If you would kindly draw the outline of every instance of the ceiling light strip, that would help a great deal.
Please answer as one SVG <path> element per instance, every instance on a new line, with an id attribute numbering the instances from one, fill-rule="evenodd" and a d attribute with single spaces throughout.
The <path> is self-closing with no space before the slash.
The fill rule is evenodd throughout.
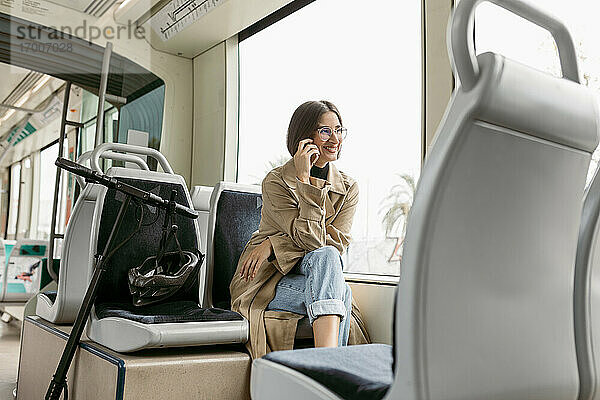
<path id="1" fill-rule="evenodd" d="M 99 17 L 105 14 L 117 1 L 118 0 L 109 0 L 105 2 L 99 13 L 97 13 L 98 18 Z"/>

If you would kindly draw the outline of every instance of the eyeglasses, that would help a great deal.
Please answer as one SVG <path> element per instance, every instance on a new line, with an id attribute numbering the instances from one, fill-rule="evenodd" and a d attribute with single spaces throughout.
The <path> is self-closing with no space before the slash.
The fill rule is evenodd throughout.
<path id="1" fill-rule="evenodd" d="M 347 128 L 343 127 L 340 127 L 334 130 L 332 129 L 333 128 L 326 126 L 325 126 L 318 128 L 317 131 L 324 142 L 327 142 L 330 138 L 333 132 L 334 131 L 339 139 L 345 139 L 347 135 Z"/>

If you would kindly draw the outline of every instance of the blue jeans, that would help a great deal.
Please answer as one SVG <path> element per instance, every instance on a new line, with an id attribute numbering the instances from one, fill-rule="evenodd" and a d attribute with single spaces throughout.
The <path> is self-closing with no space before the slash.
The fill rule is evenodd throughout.
<path id="1" fill-rule="evenodd" d="M 282 278 L 277 286 L 275 297 L 267 306 L 267 310 L 273 310 L 288 311 L 303 315 L 308 315 L 311 325 L 316 318 L 322 315 L 337 315 L 341 317 L 338 346 L 347 346 L 351 318 L 352 298 L 351 289 L 344 279 L 342 271 L 343 263 L 339 252 L 334 246 L 325 246 L 306 254 L 293 270 Z"/>

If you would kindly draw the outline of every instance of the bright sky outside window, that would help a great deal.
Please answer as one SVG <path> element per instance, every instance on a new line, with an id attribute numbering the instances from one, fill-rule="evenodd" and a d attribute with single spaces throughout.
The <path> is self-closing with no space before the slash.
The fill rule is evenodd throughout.
<path id="1" fill-rule="evenodd" d="M 51 223 L 56 169 L 54 162 L 58 156 L 58 143 L 57 143 L 41 151 L 40 156 L 40 162 L 41 166 L 40 171 L 40 181 L 46 183 L 40 186 L 38 207 L 39 208 L 38 225 L 38 239 L 48 239 L 50 235 L 50 229 Z"/>
<path id="2" fill-rule="evenodd" d="M 8 224 L 7 235 L 7 239 L 16 239 L 17 224 L 18 210 L 21 182 L 21 164 L 18 162 L 11 165 L 10 170 L 11 177 L 10 186 L 10 206 Z"/>
<path id="3" fill-rule="evenodd" d="M 269 170 L 290 158 L 285 142 L 288 123 L 295 108 L 307 100 L 331 100 L 339 109 L 348 132 L 337 167 L 359 181 L 360 201 L 352 230 L 353 241 L 345 258 L 345 270 L 352 272 L 398 275 L 405 212 L 412 196 L 409 181 L 418 179 L 421 161 L 421 2 L 380 2 L 375 6 L 365 8 L 363 2 L 343 0 L 318 0 L 240 43 L 240 114 L 238 174 L 238 182 L 259 184 Z M 393 215 L 384 222 L 384 216 L 389 210 Z M 390 228 L 386 233 L 386 221 Z"/>
<path id="4" fill-rule="evenodd" d="M 33 181 L 33 171 L 31 167 L 31 158 L 28 157 L 21 161 L 21 182 L 19 200 L 19 205 L 17 229 L 17 239 L 27 238 L 29 235 L 29 230 L 31 215 Z"/>

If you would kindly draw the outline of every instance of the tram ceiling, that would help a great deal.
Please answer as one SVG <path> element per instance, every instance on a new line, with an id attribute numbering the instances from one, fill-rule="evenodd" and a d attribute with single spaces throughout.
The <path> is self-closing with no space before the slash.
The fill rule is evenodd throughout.
<path id="1" fill-rule="evenodd" d="M 101 17 L 107 11 L 115 4 L 117 0 L 52 0 L 48 0 L 61 6 L 73 9 L 77 11 L 81 12 L 97 17 Z"/>
<path id="2" fill-rule="evenodd" d="M 20 84 L 20 82 L 27 78 L 27 77 L 31 72 L 28 70 L 19 68 L 15 68 L 4 64 L 0 64 L 0 75 L 2 78 L 2 85 L 0 85 L 0 101 L 4 101 L 11 93 L 14 88 Z M 0 110 L 0 114 L 1 114 L 3 110 Z M 19 98 L 15 96 L 17 99 Z"/>
<path id="3" fill-rule="evenodd" d="M 61 32 L 53 28 L 40 25 L 0 12 L 0 62 L 17 66 L 42 73 L 70 82 L 96 94 L 99 89 L 102 63 L 104 48 L 88 41 L 76 37 L 70 34 Z M 123 56 L 113 53 L 110 64 L 107 88 L 107 94 L 114 96 L 126 98 L 128 103 L 153 89 L 163 84 L 162 80 L 154 74 Z"/>
<path id="4" fill-rule="evenodd" d="M 138 26 L 144 28 L 152 47 L 161 51 L 191 59 L 208 50 L 214 46 L 234 36 L 255 23 L 287 6 L 298 7 L 294 3 L 306 4 L 315 0 L 301 0 L 295 2 L 291 0 L 216 0 L 211 2 L 213 6 L 204 1 L 200 2 L 173 0 L 129 0 L 115 11 L 115 20 L 125 23 L 130 20 L 135 21 Z M 154 5 L 148 10 L 149 3 Z"/>

